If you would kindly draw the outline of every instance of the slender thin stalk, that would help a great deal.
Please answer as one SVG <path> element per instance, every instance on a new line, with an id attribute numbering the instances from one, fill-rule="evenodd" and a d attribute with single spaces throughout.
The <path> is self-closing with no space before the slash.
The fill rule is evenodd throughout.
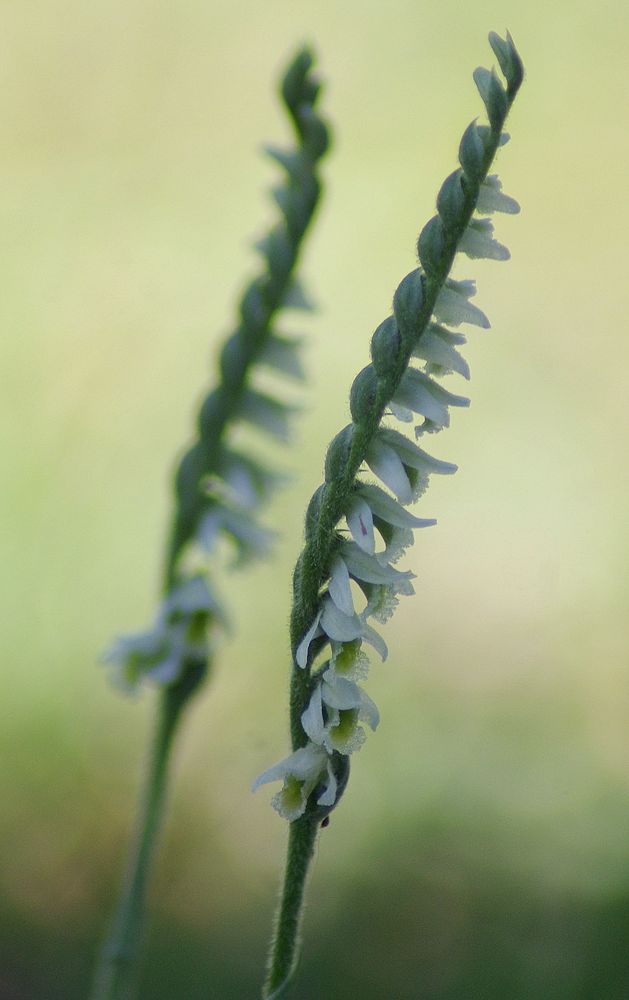
<path id="1" fill-rule="evenodd" d="M 192 690 L 189 677 L 185 684 L 181 683 L 162 692 L 148 764 L 142 798 L 137 818 L 135 836 L 133 840 L 117 909 L 112 922 L 112 929 L 102 948 L 97 966 L 90 1000 L 129 1000 L 135 993 L 137 983 L 144 932 L 146 890 L 160 830 L 166 794 L 171 750 L 183 709 L 189 698 Z"/>
<path id="2" fill-rule="evenodd" d="M 376 729 L 378 710 L 354 682 L 334 668 L 345 647 L 353 657 L 356 642 L 368 641 L 385 657 L 387 648 L 367 622 L 368 616 L 384 621 L 402 590 L 401 578 L 390 564 L 388 581 L 381 576 L 387 555 L 371 556 L 375 548 L 373 526 L 401 527 L 399 511 L 413 500 L 410 472 L 429 457 L 397 431 L 380 427 L 389 407 L 422 414 L 431 430 L 448 425 L 448 414 L 426 406 L 425 392 L 444 392 L 442 405 L 467 405 L 469 400 L 446 392 L 424 372 L 412 367 L 412 357 L 431 359 L 419 351 L 430 332 L 456 336 L 431 319 L 489 325 L 485 314 L 447 308 L 448 296 L 458 296 L 465 307 L 473 287 L 450 280 L 451 269 L 459 249 L 473 258 L 508 259 L 508 250 L 493 240 L 491 224 L 473 218 L 475 211 L 512 210 L 513 199 L 479 207 L 481 193 L 487 199 L 487 174 L 500 144 L 504 142 L 503 125 L 523 78 L 523 65 L 509 34 L 505 40 L 491 32 L 490 41 L 507 82 L 506 90 L 495 73 L 479 67 L 473 75 L 488 113 L 489 125 L 469 124 L 459 146 L 460 167 L 445 179 L 437 199 L 438 213 L 423 228 L 417 241 L 420 266 L 401 280 L 393 299 L 393 314 L 376 328 L 371 343 L 372 362 L 356 376 L 350 394 L 351 421 L 333 440 L 326 455 L 324 481 L 314 493 L 306 512 L 305 545 L 295 568 L 290 629 L 293 659 L 290 693 L 291 755 L 259 777 L 256 785 L 283 777 L 284 788 L 273 804 L 291 823 L 284 891 L 271 950 L 271 973 L 262 996 L 281 999 L 294 970 L 300 908 L 318 821 L 338 804 L 348 777 L 339 783 L 336 759 L 346 760 L 363 742 L 355 736 L 358 721 Z M 365 538 L 371 529 L 373 546 L 368 554 L 354 542 L 346 542 L 337 527 L 344 517 L 354 538 L 360 532 L 349 516 L 356 496 L 367 510 L 362 528 Z M 384 507 L 396 501 L 358 477 L 366 463 L 400 501 L 390 520 Z M 361 587 L 368 603 L 359 616 L 353 606 L 350 577 Z M 322 670 L 311 671 L 327 642 L 331 645 L 332 655 Z M 384 585 L 383 605 L 376 593 L 373 605 L 371 585 Z M 489 192 L 501 189 L 489 183 Z"/>
<path id="3" fill-rule="evenodd" d="M 268 974 L 263 990 L 263 1000 L 283 1000 L 297 963 L 300 925 L 306 879 L 310 862 L 313 856 L 320 819 L 309 816 L 303 816 L 290 825 L 285 875 L 280 904 L 277 915 L 269 961 Z"/>
<path id="4" fill-rule="evenodd" d="M 206 580 L 195 592 L 198 575 L 190 576 L 183 563 L 190 546 L 211 544 L 201 538 L 202 520 L 211 514 L 220 527 L 214 528 L 235 545 L 240 563 L 247 553 L 261 554 L 265 549 L 252 510 L 265 499 L 275 478 L 271 470 L 229 444 L 229 433 L 234 423 L 248 420 L 264 432 L 284 440 L 291 407 L 255 387 L 251 379 L 260 364 L 297 379 L 302 376 L 297 353 L 299 342 L 276 331 L 277 319 L 285 307 L 306 308 L 295 274 L 303 242 L 317 209 L 321 191 L 318 166 L 329 145 L 328 127 L 315 110 L 321 86 L 312 72 L 313 56 L 307 49 L 300 49 L 282 77 L 281 94 L 295 133 L 294 148 L 267 150 L 287 174 L 284 182 L 273 190 L 281 218 L 258 245 L 263 261 L 261 272 L 246 288 L 239 304 L 237 325 L 221 350 L 217 385 L 204 399 L 198 417 L 197 438 L 180 461 L 175 479 L 176 502 L 164 571 L 164 596 L 156 626 L 147 633 L 122 638 L 109 660 L 123 666 L 123 679 L 133 686 L 143 673 L 164 684 L 132 850 L 110 936 L 106 939 L 97 967 L 91 1000 L 131 1000 L 135 996 L 144 925 L 145 898 L 163 810 L 171 749 L 184 706 L 209 672 L 206 648 L 199 636 L 225 624 L 222 611 Z M 229 481 L 235 467 L 245 484 L 240 494 Z M 210 481 L 219 487 L 212 496 Z"/>

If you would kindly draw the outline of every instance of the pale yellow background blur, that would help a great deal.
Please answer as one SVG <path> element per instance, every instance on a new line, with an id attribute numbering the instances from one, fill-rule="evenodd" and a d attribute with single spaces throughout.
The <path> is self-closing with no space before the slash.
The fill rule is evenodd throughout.
<path id="1" fill-rule="evenodd" d="M 263 143 L 289 139 L 274 86 L 296 44 L 312 42 L 326 86 L 321 106 L 334 126 L 335 146 L 325 165 L 326 196 L 303 258 L 303 277 L 320 310 L 312 318 L 294 314 L 283 328 L 307 333 L 305 411 L 296 428 L 294 451 L 274 456 L 296 476 L 266 515 L 284 533 L 274 559 L 246 578 L 222 574 L 220 585 L 238 626 L 180 740 L 174 794 L 156 878 L 155 919 L 191 935 L 191 969 L 212 937 L 249 926 L 255 984 L 286 833 L 263 791 L 249 795 L 252 777 L 287 751 L 285 622 L 304 505 L 320 478 L 325 445 L 347 419 L 347 395 L 353 375 L 367 362 L 370 333 L 388 313 L 395 284 L 414 266 L 414 244 L 443 178 L 454 168 L 461 130 L 482 108 L 470 73 L 494 62 L 485 34 L 510 27 L 528 73 L 508 126 L 513 138 L 498 159 L 504 189 L 522 203 L 520 217 L 497 217 L 497 234 L 512 250 L 510 264 L 459 264 L 458 277 L 475 277 L 493 330 L 470 335 L 472 409 L 454 412 L 452 428 L 430 442 L 434 454 L 460 464 L 456 478 L 436 479 L 417 510 L 440 524 L 420 534 L 406 564 L 417 572 L 417 598 L 406 601 L 386 630 L 391 660 L 372 670 L 369 691 L 381 708 L 382 724 L 354 762 L 350 788 L 319 848 L 309 922 L 313 950 L 319 929 L 344 918 L 348 888 L 375 878 L 385 848 L 409 857 L 407 874 L 422 865 L 438 899 L 441 886 L 502 878 L 510 901 L 524 884 L 547 898 L 578 899 L 595 906 L 628 893 L 627 418 L 629 7 L 616 3 L 236 2 L 23 2 L 0 4 L 0 274 L 3 605 L 0 802 L 2 930 L 10 954 L 7 999 L 84 996 L 92 951 L 114 895 L 152 711 L 152 693 L 130 701 L 111 689 L 96 661 L 113 633 L 142 627 L 153 613 L 175 456 L 190 436 L 196 403 L 213 376 L 216 345 L 232 325 L 238 292 L 259 266 L 250 245 L 275 215 L 266 193 L 278 173 L 257 154 Z M 462 997 L 465 993 L 414 986 L 415 966 L 386 986 L 387 940 L 374 960 L 371 998 Z M 622 998 L 629 992 L 588 993 L 575 972 L 573 992 L 544 992 L 548 977 L 531 971 L 519 994 L 513 986 L 470 996 Z M 446 917 L 445 954 L 457 953 L 469 915 Z M 230 996 L 227 984 L 214 995 L 190 974 L 183 997 Z M 361 905 L 392 907 L 384 884 Z M 354 998 L 351 981 L 327 995 Z"/>

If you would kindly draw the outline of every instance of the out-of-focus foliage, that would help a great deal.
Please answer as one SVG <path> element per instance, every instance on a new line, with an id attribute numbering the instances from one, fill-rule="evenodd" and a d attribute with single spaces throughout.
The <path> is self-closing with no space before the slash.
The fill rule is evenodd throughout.
<path id="1" fill-rule="evenodd" d="M 514 262 L 501 272 L 478 266 L 479 302 L 491 309 L 493 329 L 470 344 L 474 405 L 438 447 L 461 468 L 456 480 L 436 481 L 417 512 L 441 522 L 412 551 L 418 597 L 395 617 L 388 665 L 372 682 L 383 725 L 356 759 L 350 790 L 319 845 L 302 978 L 304 997 L 458 1000 L 462 997 L 624 1000 L 629 993 L 629 870 L 627 774 L 627 605 L 626 335 L 627 132 L 617 125 L 629 74 L 623 44 L 629 18 L 617 5 L 489 3 L 470 9 L 451 3 L 240 4 L 64 3 L 5 4 L 0 16 L 0 133 L 2 425 L 5 429 L 2 494 L 3 658 L 0 871 L 0 995 L 7 1000 L 60 1000 L 85 995 L 94 948 L 113 900 L 148 727 L 152 699 L 121 701 L 94 663 L 110 633 L 149 616 L 170 489 L 164 466 L 188 434 L 213 344 L 229 328 L 244 266 L 256 267 L 247 239 L 274 171 L 255 155 L 256 142 L 283 129 L 270 85 L 300 36 L 315 43 L 328 86 L 325 104 L 336 126 L 336 153 L 326 166 L 328 198 L 303 264 L 322 311 L 310 320 L 312 407 L 300 425 L 294 484 L 269 513 L 286 534 L 276 563 L 232 584 L 240 635 L 223 651 L 213 691 L 194 711 L 179 749 L 177 783 L 154 888 L 154 930 L 143 983 L 146 998 L 206 997 L 208 976 L 223 999 L 256 995 L 285 827 L 247 788 L 266 761 L 282 756 L 290 571 L 300 540 L 302 509 L 320 474 L 324 444 L 347 418 L 347 391 L 400 272 L 413 266 L 413 242 L 444 173 L 454 166 L 457 136 L 478 107 L 469 72 L 490 28 L 509 27 L 527 64 L 528 80 L 509 126 L 518 140 L 497 167 L 523 213 L 501 225 Z"/>

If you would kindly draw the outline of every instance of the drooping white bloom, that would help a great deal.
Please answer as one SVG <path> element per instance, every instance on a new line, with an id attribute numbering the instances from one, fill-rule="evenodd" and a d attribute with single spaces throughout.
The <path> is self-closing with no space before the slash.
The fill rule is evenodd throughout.
<path id="1" fill-rule="evenodd" d="M 399 597 L 413 594 L 413 573 L 397 571 L 393 564 L 413 542 L 413 529 L 437 523 L 433 518 L 418 518 L 406 507 L 424 493 L 431 475 L 453 475 L 457 465 L 433 457 L 395 428 L 381 425 L 372 435 L 363 457 L 368 468 L 391 493 L 375 484 L 357 479 L 344 517 L 347 529 L 336 527 L 335 550 L 329 566 L 327 587 L 322 592 L 314 619 L 296 649 L 296 664 L 304 669 L 310 661 L 310 645 L 317 639 L 317 648 L 330 658 L 315 670 L 309 700 L 300 720 L 314 753 L 349 755 L 360 748 L 366 737 L 364 724 L 375 730 L 379 721 L 378 709 L 358 683 L 368 677 L 369 661 L 362 647 L 370 644 L 385 660 L 387 645 L 369 621 L 385 623 L 396 608 Z M 457 349 L 466 342 L 466 336 L 451 329 L 464 323 L 488 329 L 490 320 L 471 301 L 476 292 L 475 282 L 446 279 L 432 308 L 432 317 L 411 352 L 425 366 L 405 368 L 385 413 L 408 425 L 418 413 L 424 420 L 415 430 L 416 436 L 441 430 L 450 423 L 449 406 L 469 407 L 469 399 L 450 392 L 432 378 L 454 372 L 469 380 L 469 366 Z M 489 219 L 472 218 L 457 248 L 469 256 L 506 260 L 510 252 L 493 238 L 493 225 Z M 516 202 L 503 193 L 498 177 L 490 176 L 482 183 L 477 207 L 480 213 L 520 211 Z M 372 343 L 372 361 L 377 372 L 389 334 L 395 349 L 397 313 L 377 330 Z M 303 786 L 294 775 L 297 814 L 301 816 Z M 360 389 L 371 386 L 364 370 Z M 290 772 L 284 770 L 273 774 L 280 777 Z"/>
<path id="2" fill-rule="evenodd" d="M 313 743 L 323 746 L 330 753 L 335 751 L 345 754 L 349 754 L 359 749 L 366 738 L 361 722 L 366 722 L 374 731 L 379 723 L 379 714 L 376 706 L 366 693 L 353 681 L 337 675 L 334 671 L 328 670 L 314 689 L 308 705 L 301 718 L 304 730 Z"/>
<path id="3" fill-rule="evenodd" d="M 337 783 L 329 755 L 324 747 L 310 742 L 264 772 L 253 782 L 252 791 L 256 791 L 261 785 L 283 779 L 283 788 L 272 799 L 273 806 L 281 816 L 290 821 L 297 819 L 304 813 L 308 798 L 318 785 L 322 786 L 316 804 L 332 807 L 336 799 Z"/>
<path id="4" fill-rule="evenodd" d="M 160 606 L 153 626 L 145 631 L 116 637 L 103 657 L 104 662 L 111 665 L 114 682 L 127 691 L 134 691 L 143 679 L 156 684 L 167 685 L 177 680 L 189 661 L 206 661 L 209 652 L 208 623 L 211 616 L 226 624 L 223 612 L 203 576 L 198 575 L 181 582 L 169 593 Z"/>
<path id="5" fill-rule="evenodd" d="M 391 525 L 400 528 L 420 528 L 430 526 L 436 523 L 435 519 L 420 518 L 404 508 L 395 500 L 378 487 L 374 485 L 360 482 L 355 493 L 365 500 L 370 507 L 374 515 Z"/>
<path id="6" fill-rule="evenodd" d="M 433 312 L 437 320 L 450 326 L 458 326 L 465 323 L 487 329 L 491 326 L 489 321 L 481 310 L 468 300 L 476 293 L 476 286 L 474 281 L 456 281 L 452 279 L 447 279 L 436 300 Z"/>
<path id="7" fill-rule="evenodd" d="M 337 608 L 345 615 L 352 616 L 355 612 L 351 590 L 349 573 L 346 562 L 338 555 L 333 559 L 330 570 L 329 594 Z"/>
<path id="8" fill-rule="evenodd" d="M 439 427 L 448 427 L 450 422 L 448 406 L 467 407 L 471 403 L 468 398 L 451 393 L 432 379 L 425 373 L 410 367 L 404 372 L 393 398 L 395 401 L 419 414 Z"/>
<path id="9" fill-rule="evenodd" d="M 305 371 L 300 357 L 299 350 L 302 344 L 302 338 L 288 338 L 272 333 L 267 339 L 262 351 L 258 356 L 258 362 L 268 366 L 296 380 L 301 381 L 305 380 Z"/>
<path id="10" fill-rule="evenodd" d="M 402 504 L 410 503 L 413 498 L 413 491 L 403 464 L 397 452 L 384 440 L 377 434 L 372 441 L 366 453 L 366 461 L 371 469 L 391 490 Z"/>
<path id="11" fill-rule="evenodd" d="M 372 510 L 366 501 L 355 494 L 351 501 L 350 506 L 346 514 L 346 521 L 352 537 L 358 546 L 369 554 L 373 554 L 375 550 L 375 540 Z"/>
<path id="12" fill-rule="evenodd" d="M 472 259 L 478 259 L 482 258 L 503 261 L 510 259 L 510 253 L 507 247 L 497 241 L 493 237 L 493 223 L 488 219 L 472 219 L 459 242 L 458 249 Z"/>
<path id="13" fill-rule="evenodd" d="M 419 339 L 413 351 L 413 356 L 429 363 L 426 368 L 427 373 L 442 376 L 451 372 L 456 372 L 469 381 L 470 371 L 468 363 L 455 348 L 467 342 L 465 336 L 448 330 L 436 323 L 431 323 L 428 328 Z"/>
<path id="14" fill-rule="evenodd" d="M 362 649 L 361 640 L 354 640 L 348 643 L 341 643 L 331 642 L 331 650 L 330 667 L 338 676 L 345 677 L 351 680 L 357 681 L 366 679 L 369 671 L 369 659 Z"/>
<path id="15" fill-rule="evenodd" d="M 517 214 L 520 210 L 520 206 L 516 200 L 502 192 L 502 185 L 498 175 L 489 175 L 481 185 L 476 208 L 479 213 L 484 214 L 488 214 L 494 212 L 500 212 L 510 214 Z"/>

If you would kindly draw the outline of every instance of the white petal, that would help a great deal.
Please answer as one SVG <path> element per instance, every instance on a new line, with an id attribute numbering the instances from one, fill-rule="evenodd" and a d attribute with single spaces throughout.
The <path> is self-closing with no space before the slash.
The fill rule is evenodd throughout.
<path id="1" fill-rule="evenodd" d="M 399 559 L 406 549 L 414 544 L 414 538 L 412 530 L 408 528 L 400 528 L 387 525 L 383 530 L 383 538 L 385 542 L 385 550 L 376 554 L 376 558 L 383 563 L 394 563 Z"/>
<path id="2" fill-rule="evenodd" d="M 366 454 L 366 462 L 372 470 L 391 490 L 402 504 L 410 503 L 412 499 L 412 492 L 410 483 L 398 454 L 390 447 L 376 436 L 369 447 Z"/>
<path id="3" fill-rule="evenodd" d="M 370 626 L 364 621 L 362 631 L 362 638 L 377 651 L 383 661 L 387 660 L 388 650 L 385 642 L 379 634 Z"/>
<path id="4" fill-rule="evenodd" d="M 207 553 L 211 552 L 218 538 L 222 525 L 222 508 L 215 506 L 203 516 L 198 527 L 196 538 L 199 544 Z"/>
<path id="5" fill-rule="evenodd" d="M 358 615 L 347 616 L 340 612 L 329 596 L 325 597 L 323 604 L 323 609 L 320 622 L 321 626 L 329 638 L 342 642 L 350 641 L 360 637 L 362 631 L 361 622 Z"/>
<path id="6" fill-rule="evenodd" d="M 317 805 L 328 806 L 333 806 L 336 800 L 337 792 L 337 781 L 332 768 L 330 760 L 328 760 L 327 767 L 327 782 L 324 790 L 317 800 Z"/>
<path id="7" fill-rule="evenodd" d="M 426 374 L 413 368 L 409 368 L 405 374 L 411 382 L 418 386 L 425 387 L 427 390 L 436 401 L 446 406 L 469 407 L 470 403 L 470 398 L 449 392 L 441 385 L 433 380 Z"/>
<path id="8" fill-rule="evenodd" d="M 405 509 L 395 500 L 378 487 L 370 484 L 361 483 L 359 487 L 358 492 L 368 503 L 374 515 L 394 526 L 402 528 L 423 527 L 431 525 L 435 523 L 433 519 L 426 519 L 418 518 L 409 511 Z"/>
<path id="9" fill-rule="evenodd" d="M 354 494 L 346 516 L 348 527 L 354 540 L 359 547 L 371 555 L 375 550 L 375 541 L 372 512 L 366 501 Z"/>
<path id="10" fill-rule="evenodd" d="M 298 408 L 286 404 L 264 393 L 248 388 L 242 394 L 239 412 L 239 416 L 257 428 L 266 432 L 281 442 L 286 443 L 290 440 L 291 430 L 291 418 Z"/>
<path id="11" fill-rule="evenodd" d="M 225 485 L 228 489 L 233 503 L 250 510 L 256 507 L 258 500 L 258 494 L 255 483 L 249 470 L 244 464 L 237 463 L 233 463 L 227 467 L 224 476 Z"/>
<path id="12" fill-rule="evenodd" d="M 360 642 L 354 641 L 347 644 L 331 643 L 332 654 L 328 673 L 334 672 L 336 676 L 343 677 L 353 680 L 364 680 L 368 675 L 370 663 L 366 654 L 362 651 Z"/>
<path id="13" fill-rule="evenodd" d="M 432 324 L 419 339 L 413 350 L 413 356 L 439 366 L 448 371 L 453 371 L 462 375 L 465 379 L 470 380 L 470 369 L 466 360 L 442 334 L 450 333 L 436 324 Z"/>
<path id="14" fill-rule="evenodd" d="M 159 685 L 169 685 L 180 677 L 183 666 L 183 661 L 180 649 L 173 649 L 168 655 L 154 665 L 146 673 L 147 679 Z"/>
<path id="15" fill-rule="evenodd" d="M 359 717 L 359 712 L 354 709 L 348 710 L 349 714 L 342 718 L 338 717 L 329 727 L 326 739 L 326 745 L 330 752 L 335 751 L 347 755 L 359 750 L 364 742 L 366 737 L 363 728 L 358 725 Z"/>
<path id="16" fill-rule="evenodd" d="M 325 735 L 325 727 L 322 708 L 322 698 L 321 685 L 317 684 L 311 696 L 308 706 L 302 714 L 301 719 L 302 726 L 309 738 L 315 744 L 322 745 Z"/>
<path id="17" fill-rule="evenodd" d="M 360 718 L 368 724 L 374 732 L 379 724 L 380 718 L 379 711 L 376 705 L 370 697 L 362 690 L 361 695 Z"/>
<path id="18" fill-rule="evenodd" d="M 308 652 L 310 644 L 317 634 L 321 616 L 321 611 L 319 611 L 312 625 L 308 630 L 296 649 L 295 658 L 296 664 L 303 669 L 307 666 Z"/>
<path id="19" fill-rule="evenodd" d="M 193 614 L 198 611 L 213 611 L 216 603 L 210 592 L 205 577 L 198 574 L 178 584 L 169 594 L 162 606 L 169 611 L 177 611 L 183 614 Z"/>
<path id="20" fill-rule="evenodd" d="M 413 574 L 409 571 L 401 572 L 388 565 L 384 565 L 374 556 L 367 555 L 353 543 L 348 541 L 341 544 L 341 548 L 345 562 L 350 574 L 356 579 L 375 584 L 393 584 L 399 581 L 414 579 Z"/>
<path id="21" fill-rule="evenodd" d="M 409 407 L 412 411 L 421 415 L 444 427 L 449 426 L 449 416 L 447 407 L 437 402 L 426 386 L 414 380 L 411 374 L 411 370 L 407 369 L 401 379 L 393 398 L 397 402 Z"/>
<path id="22" fill-rule="evenodd" d="M 407 423 L 411 423 L 413 420 L 413 414 L 411 410 L 406 407 L 396 403 L 392 400 L 388 403 L 388 407 L 393 416 L 402 422 Z"/>
<path id="23" fill-rule="evenodd" d="M 482 311 L 468 301 L 468 297 L 461 293 L 460 289 L 456 287 L 454 283 L 444 285 L 437 298 L 433 312 L 437 319 L 448 325 L 459 326 L 462 322 L 488 329 L 490 325 L 488 319 Z M 459 285 L 464 283 L 455 283 Z"/>
<path id="24" fill-rule="evenodd" d="M 301 748 L 268 769 L 256 778 L 252 786 L 252 791 L 256 791 L 261 785 L 283 779 L 290 774 L 300 780 L 304 780 L 317 774 L 323 765 L 326 756 L 319 747 L 309 744 L 305 747 Z"/>
<path id="25" fill-rule="evenodd" d="M 404 464 L 412 468 L 429 473 L 444 474 L 448 475 L 457 472 L 457 465 L 434 458 L 402 434 L 390 428 L 381 428 L 378 433 L 379 437 L 397 451 Z"/>
<path id="26" fill-rule="evenodd" d="M 493 238 L 493 226 L 490 220 L 486 219 L 472 220 L 469 224 L 458 244 L 458 249 L 472 259 L 509 260 L 510 253 L 507 247 L 501 244 Z"/>
<path id="27" fill-rule="evenodd" d="M 476 207 L 478 212 L 486 214 L 496 211 L 508 214 L 518 214 L 520 210 L 520 206 L 516 200 L 506 195 L 502 191 L 502 185 L 497 175 L 489 175 L 480 187 L 480 189 Z"/>
<path id="28" fill-rule="evenodd" d="M 352 616 L 355 612 L 351 591 L 349 573 L 346 564 L 340 556 L 336 556 L 333 560 L 331 566 L 329 587 L 328 587 L 329 593 L 337 608 L 345 615 Z"/>
<path id="29" fill-rule="evenodd" d="M 297 380 L 303 380 L 306 376 L 299 355 L 300 341 L 272 334 L 268 339 L 262 351 L 258 356 L 258 362 L 269 366 Z"/>
<path id="30" fill-rule="evenodd" d="M 346 710 L 359 707 L 361 703 L 361 690 L 355 682 L 339 676 L 329 670 L 323 676 L 322 690 L 321 694 L 326 705 L 341 710 Z"/>

